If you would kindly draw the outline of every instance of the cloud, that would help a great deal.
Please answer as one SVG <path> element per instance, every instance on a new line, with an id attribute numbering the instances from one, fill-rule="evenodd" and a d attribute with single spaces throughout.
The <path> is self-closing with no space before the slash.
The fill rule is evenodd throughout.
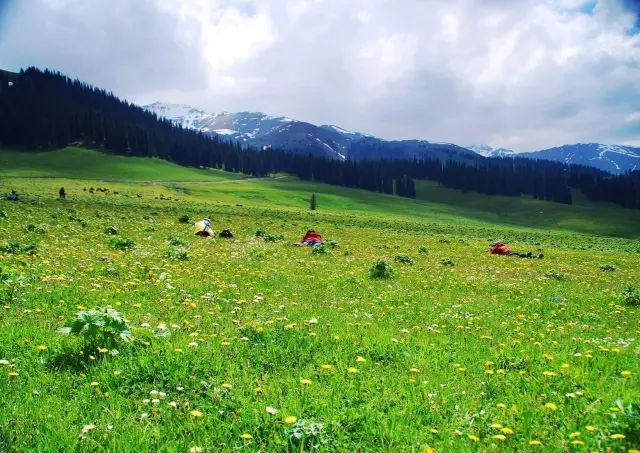
<path id="1" fill-rule="evenodd" d="M 640 37 L 637 26 L 638 13 L 624 0 L 450 0 L 350 0 L 188 0 L 112 0 L 35 0 L 11 2 L 0 32 L 0 65 L 11 69 L 31 65 L 51 67 L 99 85 L 141 104 L 157 100 L 188 103 L 213 111 L 258 110 L 319 123 L 330 123 L 388 138 L 420 138 L 464 144 L 481 143 L 527 150 L 574 142 L 639 142 L 638 127 L 627 127 L 640 102 Z"/>

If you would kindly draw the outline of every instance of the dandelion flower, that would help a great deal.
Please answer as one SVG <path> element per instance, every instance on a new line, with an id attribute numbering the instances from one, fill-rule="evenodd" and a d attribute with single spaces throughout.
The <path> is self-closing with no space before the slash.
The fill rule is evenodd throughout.
<path id="1" fill-rule="evenodd" d="M 94 381 L 90 383 L 90 386 L 95 387 L 99 386 L 99 383 L 95 381 Z"/>
<path id="2" fill-rule="evenodd" d="M 204 416 L 203 412 L 196 410 L 193 410 L 189 412 L 192 417 L 199 418 Z"/>
<path id="3" fill-rule="evenodd" d="M 276 408 L 269 406 L 267 407 L 266 408 L 266 412 L 271 415 L 275 415 L 278 411 Z"/>
<path id="4" fill-rule="evenodd" d="M 506 436 L 502 434 L 498 434 L 493 436 L 493 439 L 502 441 L 506 440 Z"/>
<path id="5" fill-rule="evenodd" d="M 471 434 L 467 436 L 470 441 L 475 442 L 479 442 L 479 440 L 480 440 L 478 436 Z"/>
<path id="6" fill-rule="evenodd" d="M 530 446 L 542 446 L 542 442 L 541 442 L 538 440 L 531 440 L 529 443 Z"/>
<path id="7" fill-rule="evenodd" d="M 39 345 L 35 348 L 39 351 L 44 351 L 48 349 L 47 346 L 43 345 Z"/>
<path id="8" fill-rule="evenodd" d="M 309 379 L 301 379 L 300 382 L 301 385 L 311 385 L 312 383 L 313 382 Z"/>
<path id="9" fill-rule="evenodd" d="M 630 371 L 626 370 L 621 372 L 621 376 L 627 378 L 625 377 L 630 377 L 632 374 L 632 372 Z"/>
<path id="10" fill-rule="evenodd" d="M 512 435 L 514 432 L 511 428 L 505 427 L 499 430 L 504 434 Z"/>
<path id="11" fill-rule="evenodd" d="M 592 426 L 593 425 L 589 425 L 585 427 L 587 428 L 586 429 L 591 432 L 592 432 L 596 431 L 596 427 Z"/>
<path id="12" fill-rule="evenodd" d="M 289 424 L 293 424 L 297 422 L 297 417 L 295 416 L 288 416 L 283 419 L 284 423 Z"/>
<path id="13" fill-rule="evenodd" d="M 249 440 L 253 438 L 253 436 L 251 434 L 247 433 L 243 433 L 240 437 L 245 440 Z"/>
<path id="14" fill-rule="evenodd" d="M 543 406 L 548 410 L 553 411 L 557 410 L 557 405 L 551 402 L 547 403 Z"/>
<path id="15" fill-rule="evenodd" d="M 571 445 L 579 446 L 580 445 L 584 445 L 584 442 L 580 440 L 573 440 L 571 443 Z"/>
<path id="16" fill-rule="evenodd" d="M 366 361 L 366 359 L 364 357 L 360 356 L 359 355 L 356 359 L 356 363 L 365 363 Z"/>
<path id="17" fill-rule="evenodd" d="M 581 433 L 577 431 L 575 432 L 573 432 L 569 434 L 569 437 L 572 439 L 576 438 L 581 436 Z"/>
<path id="18" fill-rule="evenodd" d="M 621 440 L 626 438 L 627 437 L 623 434 L 618 433 L 611 435 L 611 438 L 617 440 Z"/>
<path id="19" fill-rule="evenodd" d="M 321 364 L 321 369 L 326 370 L 330 370 L 334 367 L 332 365 L 328 364 L 323 364 L 322 366 Z"/>

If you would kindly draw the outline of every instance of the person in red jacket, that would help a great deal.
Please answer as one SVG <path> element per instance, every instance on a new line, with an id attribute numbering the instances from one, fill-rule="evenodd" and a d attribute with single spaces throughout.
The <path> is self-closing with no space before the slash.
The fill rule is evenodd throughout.
<path id="1" fill-rule="evenodd" d="M 512 251 L 507 247 L 507 245 L 502 242 L 496 242 L 493 246 L 489 248 L 488 253 L 491 254 L 504 255 L 525 258 L 536 258 L 543 259 L 543 254 L 541 253 L 534 255 L 530 252 L 524 253 L 520 253 Z"/>
<path id="2" fill-rule="evenodd" d="M 489 250 L 489 254 L 508 255 L 512 253 L 510 249 L 502 242 L 496 242 Z"/>
<path id="3" fill-rule="evenodd" d="M 308 230 L 304 236 L 299 244 L 300 245 L 315 246 L 323 244 L 323 240 L 321 235 L 313 230 Z"/>

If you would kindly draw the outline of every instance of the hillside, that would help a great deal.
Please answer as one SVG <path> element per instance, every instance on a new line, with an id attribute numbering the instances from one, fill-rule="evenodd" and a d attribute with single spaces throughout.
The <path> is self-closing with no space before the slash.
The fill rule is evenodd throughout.
<path id="1" fill-rule="evenodd" d="M 68 147 L 60 150 L 40 152 L 29 152 L 4 149 L 0 148 L 0 176 L 29 177 L 48 177 L 86 179 L 113 180 L 170 181 L 170 180 L 189 181 L 214 180 L 240 178 L 241 175 L 213 169 L 207 170 L 184 167 L 160 159 L 119 156 L 82 148 Z"/>
<path id="2" fill-rule="evenodd" d="M 25 177 L 110 180 L 114 181 L 167 181 L 164 185 L 172 191 L 183 181 L 191 183 L 185 189 L 193 200 L 200 202 L 214 200 L 230 204 L 241 203 L 247 206 L 278 209 L 305 210 L 312 192 L 320 195 L 320 211 L 342 216 L 346 213 L 381 219 L 395 218 L 401 221 L 422 222 L 439 222 L 450 225 L 462 222 L 499 231 L 506 228 L 528 231 L 548 230 L 633 238 L 640 236 L 637 226 L 640 221 L 640 211 L 620 208 L 610 203 L 592 203 L 575 193 L 576 202 L 572 205 L 550 203 L 525 197 L 490 196 L 444 188 L 431 181 L 417 181 L 417 200 L 404 199 L 388 195 L 300 180 L 291 176 L 274 179 L 238 181 L 231 185 L 223 184 L 209 185 L 206 181 L 216 182 L 243 178 L 241 174 L 212 170 L 205 170 L 183 167 L 158 159 L 116 156 L 78 148 L 67 148 L 59 151 L 35 153 L 0 150 L 0 176 L 21 177 L 7 179 L 3 185 L 16 184 L 22 191 L 33 192 L 33 183 L 25 184 Z M 64 187 L 70 188 L 83 186 L 68 180 Z M 132 190 L 125 185 L 119 189 L 125 192 Z"/>
<path id="3" fill-rule="evenodd" d="M 538 444 L 551 451 L 564 451 L 578 436 L 586 449 L 626 451 L 640 444 L 635 402 L 640 400 L 637 365 L 639 307 L 625 304 L 619 296 L 628 285 L 640 286 L 637 269 L 640 241 L 577 233 L 615 234 L 613 222 L 637 238 L 637 212 L 586 203 L 571 207 L 518 198 L 465 194 L 418 182 L 418 200 L 285 178 L 192 182 L 199 173 L 183 168 L 185 181 L 168 183 L 122 182 L 131 177 L 167 176 L 152 159 L 120 158 L 137 166 L 134 173 L 110 173 L 121 182 L 52 178 L 0 177 L 0 193 L 15 186 L 23 201 L 0 201 L 0 451 L 139 451 L 159 446 L 168 451 L 309 451 L 426 451 L 528 450 Z M 126 343 L 99 329 L 100 335 L 65 335 L 58 329 L 107 306 L 133 337 Z M 517 251 L 544 250 L 545 258 L 536 260 L 487 255 L 487 246 L 501 238 Z M 56 167 L 56 176 L 94 176 L 101 168 L 72 168 L 81 150 L 61 150 L 57 157 L 71 168 Z M 215 232 L 231 229 L 235 238 L 207 240 L 193 235 L 192 221 L 210 216 Z M 22 159 L 13 170 L 44 176 L 51 154 L 28 154 L 33 170 Z M 313 227 L 335 245 L 314 249 L 290 245 Z M 393 269 L 387 278 L 372 278 L 369 268 L 381 258 Z M 310 193 L 318 196 L 318 211 L 308 211 Z M 102 194 L 82 190 L 93 184 L 110 190 Z M 57 188 L 67 188 L 67 200 L 57 200 Z M 114 156 L 90 155 L 106 165 Z M 534 215 L 539 208 L 550 214 L 544 221 Z"/>

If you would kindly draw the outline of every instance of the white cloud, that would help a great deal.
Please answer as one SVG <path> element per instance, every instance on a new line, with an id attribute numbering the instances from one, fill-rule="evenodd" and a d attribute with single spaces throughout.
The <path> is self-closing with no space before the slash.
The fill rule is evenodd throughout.
<path id="1" fill-rule="evenodd" d="M 634 142 L 640 140 L 636 114 L 640 99 L 640 34 L 629 34 L 638 16 L 622 6 L 622 0 L 529 0 L 507 2 L 500 0 L 350 0 L 151 0 L 102 2 L 98 0 L 33 0 L 29 2 L 13 2 L 0 32 L 0 65 L 13 69 L 31 64 L 53 67 L 100 85 L 138 102 L 161 100 L 191 103 L 210 110 L 259 110 L 320 123 L 331 123 L 389 138 L 415 138 L 462 143 L 482 143 L 525 150 L 573 142 Z"/>

